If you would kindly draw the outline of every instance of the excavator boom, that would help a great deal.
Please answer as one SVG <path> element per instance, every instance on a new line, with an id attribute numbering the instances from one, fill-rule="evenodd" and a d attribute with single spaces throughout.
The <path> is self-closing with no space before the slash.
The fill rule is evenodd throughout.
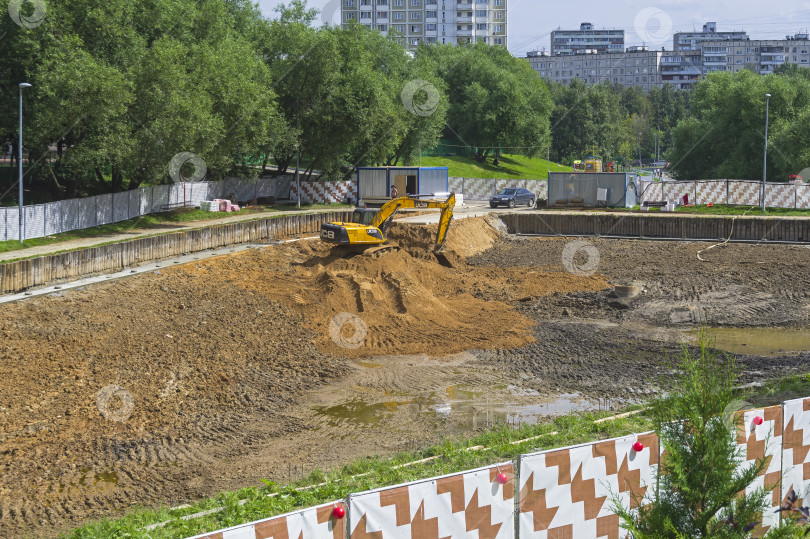
<path id="1" fill-rule="evenodd" d="M 441 213 L 435 247 L 437 251 L 443 246 L 453 215 L 455 200 L 455 194 L 451 193 L 446 200 L 429 199 L 417 196 L 405 196 L 394 199 L 384 204 L 367 225 L 360 223 L 323 223 L 321 229 L 321 240 L 340 245 L 350 245 L 367 246 L 383 244 L 386 240 L 385 235 L 396 213 L 402 208 L 431 209 L 440 209 Z"/>

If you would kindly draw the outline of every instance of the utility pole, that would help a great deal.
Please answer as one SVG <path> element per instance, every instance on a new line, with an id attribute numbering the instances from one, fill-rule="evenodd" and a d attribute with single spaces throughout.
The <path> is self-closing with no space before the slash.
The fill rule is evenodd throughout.
<path id="1" fill-rule="evenodd" d="M 23 166 L 22 162 L 23 154 L 23 108 L 22 93 L 23 89 L 32 87 L 32 85 L 28 83 L 19 83 L 19 138 L 18 155 L 19 177 L 19 189 L 18 193 L 19 199 L 19 242 L 22 244 L 24 240 L 24 218 L 23 195 Z"/>
<path id="2" fill-rule="evenodd" d="M 765 149 L 764 153 L 763 176 L 762 188 L 761 207 L 761 211 L 765 214 L 765 206 L 766 184 L 767 161 L 768 139 L 769 108 L 769 100 L 772 94 L 766 94 L 766 111 L 765 134 Z"/>
<path id="3" fill-rule="evenodd" d="M 299 172 L 300 160 L 300 106 L 299 101 L 300 100 L 296 99 L 297 111 L 297 131 L 296 154 L 296 171 L 297 197 L 297 206 L 299 210 L 301 207 L 301 195 L 300 176 Z"/>

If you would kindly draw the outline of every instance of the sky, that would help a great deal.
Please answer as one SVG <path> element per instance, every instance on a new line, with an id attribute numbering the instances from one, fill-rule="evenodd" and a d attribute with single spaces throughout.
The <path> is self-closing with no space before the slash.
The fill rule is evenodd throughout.
<path id="1" fill-rule="evenodd" d="M 578 29 L 581 22 L 590 22 L 597 28 L 625 29 L 626 46 L 646 44 L 653 48 L 672 50 L 672 33 L 679 31 L 701 31 L 703 24 L 709 21 L 717 22 L 717 31 L 746 31 L 752 39 L 784 39 L 786 35 L 809 32 L 810 24 L 810 1 L 784 0 L 661 0 L 652 2 L 643 0 L 576 1 L 508 0 L 508 48 L 514 55 L 524 57 L 528 51 L 550 49 L 550 32 L 556 29 Z M 309 5 L 322 11 L 321 19 L 339 24 L 339 0 L 309 0 Z M 271 17 L 275 15 L 274 8 L 281 3 L 277 0 L 256 0 L 265 15 Z"/>

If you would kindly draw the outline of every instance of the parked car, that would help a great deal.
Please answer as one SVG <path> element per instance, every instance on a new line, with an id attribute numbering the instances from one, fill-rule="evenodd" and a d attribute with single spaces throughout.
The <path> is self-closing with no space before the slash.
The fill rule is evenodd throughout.
<path id="1" fill-rule="evenodd" d="M 518 188 L 505 188 L 489 199 L 490 207 L 495 208 L 499 206 L 506 206 L 513 208 L 518 205 L 526 205 L 530 207 L 534 207 L 536 198 L 532 192 L 526 189 Z"/>

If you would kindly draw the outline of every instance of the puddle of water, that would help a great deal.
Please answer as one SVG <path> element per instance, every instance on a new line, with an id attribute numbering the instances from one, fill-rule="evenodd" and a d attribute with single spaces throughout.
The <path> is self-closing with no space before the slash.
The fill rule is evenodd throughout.
<path id="1" fill-rule="evenodd" d="M 315 407 L 314 410 L 318 414 L 329 418 L 329 423 L 335 426 L 345 422 L 364 424 L 372 424 L 380 421 L 403 405 L 418 404 L 414 400 L 394 401 L 395 400 L 376 403 L 369 403 L 360 399 L 354 399 L 342 404 L 329 407 Z"/>
<path id="2" fill-rule="evenodd" d="M 712 328 L 707 331 L 714 347 L 735 354 L 741 354 L 767 356 L 775 356 L 798 353 L 804 351 L 810 351 L 810 328 L 800 329 L 778 328 L 749 328 L 745 329 L 733 328 Z M 695 332 L 690 332 L 688 337 L 692 342 L 695 338 Z"/>
<path id="3" fill-rule="evenodd" d="M 491 427 L 500 423 L 520 424 L 534 424 L 544 417 L 597 409 L 598 405 L 583 398 L 578 394 L 566 394 L 553 398 L 542 398 L 536 390 L 511 385 L 500 388 L 499 395 L 488 395 L 484 392 L 450 386 L 440 393 L 418 396 L 400 393 L 384 395 L 389 399 L 383 402 L 371 402 L 358 398 L 333 406 L 315 407 L 314 412 L 325 417 L 330 425 L 335 426 L 351 423 L 360 426 L 370 426 L 390 417 L 402 406 L 416 406 L 415 411 L 443 421 L 448 432 L 455 433 Z"/>
<path id="4" fill-rule="evenodd" d="M 118 483 L 118 473 L 111 471 L 107 472 L 97 473 L 94 476 L 94 485 L 101 482 L 114 485 Z"/>

